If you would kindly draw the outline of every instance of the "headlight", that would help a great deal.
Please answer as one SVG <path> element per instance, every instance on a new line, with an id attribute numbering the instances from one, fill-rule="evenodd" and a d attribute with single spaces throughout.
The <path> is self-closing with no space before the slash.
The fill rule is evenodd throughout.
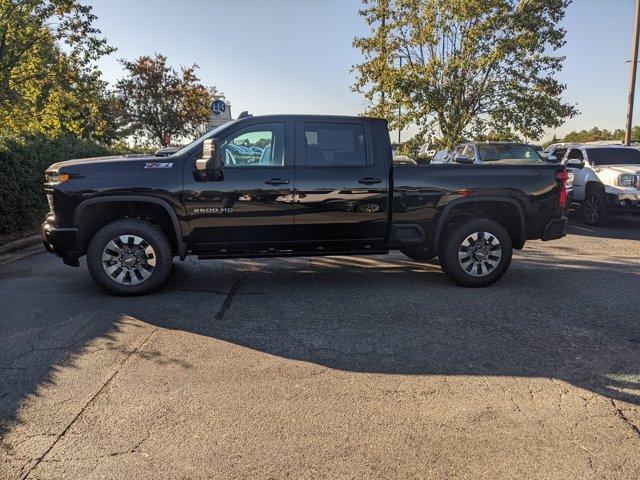
<path id="1" fill-rule="evenodd" d="M 618 177 L 617 182 L 616 182 L 618 186 L 634 187 L 635 185 L 635 175 L 633 174 L 623 174 Z"/>
<path id="2" fill-rule="evenodd" d="M 62 183 L 70 179 L 70 174 L 54 172 L 50 172 L 46 174 L 46 179 L 47 183 L 53 184 L 57 184 Z"/>

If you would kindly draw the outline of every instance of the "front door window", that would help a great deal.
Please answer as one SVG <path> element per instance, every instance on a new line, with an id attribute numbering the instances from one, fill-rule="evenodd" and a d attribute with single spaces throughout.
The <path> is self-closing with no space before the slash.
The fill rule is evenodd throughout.
<path id="1" fill-rule="evenodd" d="M 222 152 L 225 168 L 260 167 L 282 167 L 284 163 L 284 151 L 283 147 L 284 125 L 280 123 L 256 125 L 243 130 L 224 140 L 222 144 Z"/>

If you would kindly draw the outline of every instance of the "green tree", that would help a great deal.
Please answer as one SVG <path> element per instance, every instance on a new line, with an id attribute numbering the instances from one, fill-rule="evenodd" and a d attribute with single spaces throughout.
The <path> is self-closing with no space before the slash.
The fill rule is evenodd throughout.
<path id="1" fill-rule="evenodd" d="M 579 143 L 583 143 L 597 141 L 604 141 L 608 140 L 615 141 L 624 141 L 625 133 L 623 129 L 617 129 L 613 131 L 610 131 L 606 129 L 601 129 L 597 127 L 594 127 L 588 130 L 573 131 L 565 135 L 564 142 Z M 640 126 L 634 126 L 632 130 L 632 141 L 640 141 Z"/>
<path id="2" fill-rule="evenodd" d="M 369 104 L 367 114 L 389 118 L 393 128 L 403 128 L 413 123 L 419 127 L 421 136 L 435 131 L 442 136 L 444 144 L 452 146 L 464 137 L 477 137 L 491 131 L 497 137 L 512 137 L 517 134 L 532 139 L 539 139 L 547 128 L 561 125 L 564 119 L 577 113 L 576 107 L 561 102 L 560 97 L 565 88 L 554 76 L 562 67 L 564 58 L 554 54 L 564 43 L 565 32 L 559 25 L 570 0 L 363 0 L 364 6 L 360 13 L 371 28 L 371 35 L 354 39 L 354 46 L 362 51 L 364 61 L 354 67 L 357 79 L 352 89 L 363 94 Z"/>
<path id="3" fill-rule="evenodd" d="M 215 87 L 206 88 L 195 74 L 197 65 L 181 68 L 180 73 L 167 64 L 167 58 L 157 53 L 154 57 L 144 56 L 132 61 L 120 60 L 127 73 L 126 77 L 117 82 L 116 93 L 119 99 L 124 119 L 136 133 L 158 141 L 162 146 L 166 146 L 166 135 L 175 138 L 195 136 L 203 132 L 210 117 L 210 104 L 214 99 L 222 97 Z"/>
<path id="4" fill-rule="evenodd" d="M 0 132 L 4 135 L 43 134 L 50 137 L 68 133 L 85 138 L 100 138 L 106 127 L 105 121 L 99 112 L 106 107 L 103 103 L 106 87 L 94 62 L 98 58 L 113 51 L 94 26 L 95 17 L 91 12 L 91 7 L 80 4 L 77 0 L 0 0 Z"/>

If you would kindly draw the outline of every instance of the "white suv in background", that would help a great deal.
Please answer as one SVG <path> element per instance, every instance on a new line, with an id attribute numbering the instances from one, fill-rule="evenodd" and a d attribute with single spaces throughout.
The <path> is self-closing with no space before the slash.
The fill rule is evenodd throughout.
<path id="1" fill-rule="evenodd" d="M 582 205 L 582 214 L 585 222 L 591 225 L 599 225 L 605 223 L 610 213 L 640 214 L 640 150 L 635 148 L 616 145 L 595 145 L 575 144 L 567 146 L 562 163 L 574 174 L 573 189 L 573 201 Z"/>

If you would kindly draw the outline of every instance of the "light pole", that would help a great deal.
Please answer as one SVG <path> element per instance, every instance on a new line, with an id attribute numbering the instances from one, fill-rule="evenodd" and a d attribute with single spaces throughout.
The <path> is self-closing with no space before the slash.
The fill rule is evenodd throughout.
<path id="1" fill-rule="evenodd" d="M 629 146 L 631 142 L 632 129 L 633 125 L 633 113 L 635 92 L 638 58 L 638 52 L 640 37 L 640 0 L 636 0 L 636 16 L 632 49 L 631 72 L 630 71 L 629 87 L 628 104 L 625 137 L 625 145 Z"/>

